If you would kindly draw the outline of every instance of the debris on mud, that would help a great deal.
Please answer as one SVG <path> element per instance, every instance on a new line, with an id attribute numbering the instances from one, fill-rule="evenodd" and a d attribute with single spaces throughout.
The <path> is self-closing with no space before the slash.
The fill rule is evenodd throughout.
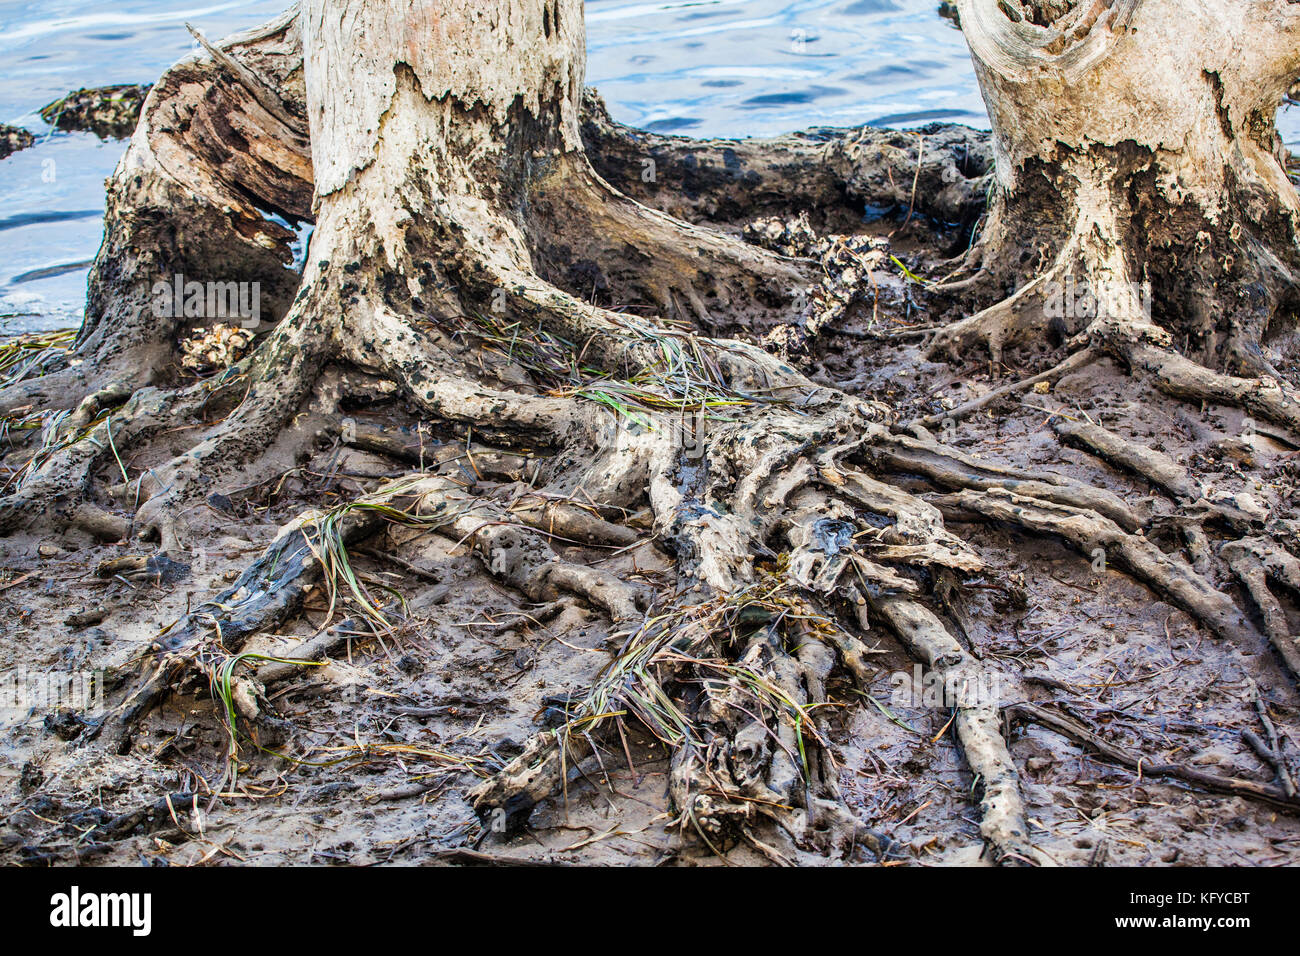
<path id="1" fill-rule="evenodd" d="M 76 90 L 41 109 L 40 114 L 47 123 L 59 130 L 91 132 L 103 139 L 124 139 L 130 137 L 136 126 L 145 99 L 152 84 L 124 84 L 112 86 Z"/>
<path id="2" fill-rule="evenodd" d="M 33 145 L 35 141 L 34 135 L 24 129 L 0 123 L 0 159 L 6 158 L 12 154 Z"/>

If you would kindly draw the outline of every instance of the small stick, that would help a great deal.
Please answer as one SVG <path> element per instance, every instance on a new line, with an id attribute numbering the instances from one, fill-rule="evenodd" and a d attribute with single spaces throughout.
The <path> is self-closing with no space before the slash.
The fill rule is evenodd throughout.
<path id="1" fill-rule="evenodd" d="M 1243 732 L 1243 737 L 1267 763 L 1274 767 L 1284 790 L 1291 797 L 1296 796 L 1296 785 L 1287 765 L 1276 729 L 1268 714 L 1266 706 L 1256 683 L 1252 679 L 1250 683 L 1254 707 L 1268 736 L 1268 746 L 1250 731 Z"/>
<path id="2" fill-rule="evenodd" d="M 1271 785 L 1244 779 L 1218 776 L 1177 764 L 1163 764 L 1147 763 L 1146 758 L 1107 741 L 1075 721 L 1033 704 L 1022 703 L 1009 706 L 1008 711 L 1040 724 L 1080 743 L 1087 744 L 1106 758 L 1135 770 L 1141 775 L 1174 777 L 1199 786 L 1210 791 L 1232 795 L 1253 797 L 1291 810 L 1300 809 L 1300 801 Z"/>
<path id="3" fill-rule="evenodd" d="M 1019 393 L 1042 381 L 1047 381 L 1090 363 L 1099 357 L 1100 353 L 1092 348 L 1086 348 L 1069 356 L 1057 366 L 1039 374 L 997 388 L 952 410 L 927 416 L 913 421 L 908 427 L 917 425 L 928 427 L 939 425 L 948 420 L 957 421 L 1005 397 Z"/>

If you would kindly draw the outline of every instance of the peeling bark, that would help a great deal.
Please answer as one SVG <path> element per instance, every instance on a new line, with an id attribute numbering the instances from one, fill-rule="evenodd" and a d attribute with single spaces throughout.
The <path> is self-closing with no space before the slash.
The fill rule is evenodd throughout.
<path id="1" fill-rule="evenodd" d="M 954 294 L 979 290 L 987 308 L 940 333 L 934 347 L 954 354 L 973 344 L 986 344 L 997 362 L 1006 348 L 1054 335 L 1176 347 L 1189 358 L 1217 369 L 1231 367 L 1250 375 L 1275 375 L 1280 350 L 1294 347 L 1299 208 L 1273 118 L 1300 66 L 1300 8 L 1286 0 L 1239 3 L 1228 0 L 1013 0 L 959 0 L 958 10 L 992 120 L 996 176 L 989 216 L 968 264 L 981 273 L 955 283 Z M 1060 308 L 1061 296 L 1094 289 L 1103 307 Z"/>

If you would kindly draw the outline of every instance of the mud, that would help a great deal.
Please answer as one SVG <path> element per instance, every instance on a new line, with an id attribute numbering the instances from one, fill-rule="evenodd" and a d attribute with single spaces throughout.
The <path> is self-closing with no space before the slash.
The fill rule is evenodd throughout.
<path id="1" fill-rule="evenodd" d="M 93 737 L 97 708 L 0 708 L 0 863 L 192 865 L 553 862 L 607 865 L 725 865 L 677 831 L 667 794 L 667 751 L 632 724 L 624 741 L 571 771 L 567 792 L 538 806 L 527 830 L 512 834 L 476 818 L 463 796 L 470 786 L 517 754 L 532 731 L 563 713 L 564 695 L 587 687 L 621 644 L 607 617 L 574 601 L 541 608 L 496 584 L 461 542 L 435 534 L 389 529 L 352 551 L 357 572 L 407 597 L 408 616 L 384 633 L 357 630 L 327 662 L 267 687 L 270 717 L 241 722 L 237 775 L 228 773 L 225 713 L 206 683 L 192 683 L 147 717 L 133 749 L 120 756 Z M 1246 742 L 1268 715 L 1294 775 L 1300 753 L 1300 696 L 1268 645 L 1224 642 L 1099 557 L 1012 529 L 972 523 L 954 530 L 974 542 L 992 570 L 964 581 L 930 582 L 950 629 L 995 676 L 1036 844 L 1062 864 L 1272 865 L 1300 860 L 1300 818 L 1258 800 L 1219 795 L 1119 766 L 1058 733 L 1010 716 L 1016 703 L 1049 705 L 1152 764 L 1181 764 L 1223 775 L 1271 783 L 1278 775 Z M 78 534 L 0 540 L 0 673 L 109 670 L 108 707 L 161 632 L 190 608 L 228 585 L 286 523 L 304 510 L 349 501 L 411 465 L 339 443 L 336 373 L 265 456 L 184 516 L 197 551 L 166 566 L 119 560 L 152 553 L 141 543 L 99 544 Z M 1176 507 L 1157 490 L 1059 442 L 1050 425 L 1058 417 L 1089 419 L 1165 452 L 1221 492 L 1265 513 L 1292 515 L 1297 496 L 1297 449 L 1233 409 L 1177 403 L 1105 360 L 943 427 L 943 440 L 999 462 L 1039 468 L 1114 492 L 1153 520 L 1150 533 L 1167 552 L 1181 546 L 1158 519 Z M 867 635 L 878 676 L 863 693 L 844 680 L 834 686 L 830 736 L 845 798 L 863 823 L 897 841 L 895 864 L 976 864 L 982 851 L 971 776 L 951 732 L 952 708 L 930 696 L 901 645 L 878 625 Z M 891 404 L 903 423 L 955 407 L 1016 376 L 1056 365 L 1066 353 L 1045 348 L 1009 356 L 1004 369 L 931 363 L 918 336 L 880 334 L 939 322 L 915 279 L 894 275 L 880 295 L 810 337 L 803 359 L 816 380 Z M 565 560 L 603 566 L 665 592 L 673 584 L 672 560 L 645 536 L 630 550 L 555 545 Z M 933 237 L 922 222 L 880 219 L 864 231 L 890 243 L 916 279 L 937 273 Z M 396 429 L 419 450 L 466 437 L 420 428 L 411 409 L 378 395 L 372 405 L 345 410 L 359 425 Z M 255 638 L 244 650 L 280 656 L 330 623 L 330 596 L 317 586 L 294 625 Z M 191 446 L 187 428 L 122 463 L 134 475 Z M 843 861 L 783 846 L 802 865 L 836 865 Z M 754 850 L 738 846 L 725 863 L 765 863 Z M 1244 608 L 1251 604 L 1231 580 L 1217 581 Z M 8 468 L 31 452 L 12 437 Z M 880 862 L 861 848 L 848 861 Z"/>

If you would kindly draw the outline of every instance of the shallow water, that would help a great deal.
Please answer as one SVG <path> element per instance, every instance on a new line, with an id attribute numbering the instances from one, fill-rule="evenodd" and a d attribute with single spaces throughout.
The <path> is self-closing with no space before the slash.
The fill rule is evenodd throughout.
<path id="1" fill-rule="evenodd" d="M 874 124 L 906 127 L 937 119 L 984 126 L 988 125 L 962 35 L 937 14 L 938 0 L 587 0 L 588 81 L 601 89 L 615 118 L 645 128 L 704 136 L 765 135 L 816 125 Z M 43 137 L 39 145 L 0 162 L 0 333 L 76 325 L 84 307 L 85 274 L 102 238 L 103 183 L 125 148 L 121 142 L 102 143 L 88 134 L 51 133 L 38 114 L 39 108 L 74 88 L 153 80 L 195 45 L 183 26 L 188 20 L 213 38 L 269 20 L 287 6 L 287 0 L 44 0 L 33 2 L 0 1 L 0 121 L 27 127 Z M 1300 141 L 1300 113 L 1282 118 L 1287 139 Z"/>

